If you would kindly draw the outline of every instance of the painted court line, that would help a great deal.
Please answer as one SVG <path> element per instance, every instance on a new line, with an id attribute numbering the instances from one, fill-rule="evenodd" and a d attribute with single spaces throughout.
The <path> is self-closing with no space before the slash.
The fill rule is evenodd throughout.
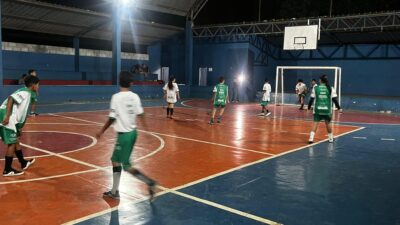
<path id="1" fill-rule="evenodd" d="M 255 150 L 233 146 L 217 143 L 200 140 L 189 138 L 173 135 L 162 133 L 150 131 L 146 131 L 138 129 L 140 131 L 144 132 L 151 133 L 163 136 L 175 138 L 185 140 L 191 141 L 208 144 L 213 145 L 241 150 L 266 155 L 273 156 L 274 154 L 269 153 Z M 102 124 L 97 122 L 73 117 L 64 116 L 60 115 L 52 114 L 53 115 L 59 117 L 86 122 L 102 125 Z"/>
<path id="2" fill-rule="evenodd" d="M 264 218 L 248 213 L 232 208 L 213 202 L 190 195 L 177 191 L 169 191 L 172 193 L 179 196 L 192 200 L 196 202 L 202 203 L 228 212 L 257 221 L 263 223 L 273 225 L 280 225 L 280 223 Z"/>
<path id="3" fill-rule="evenodd" d="M 396 139 L 382 138 L 380 139 L 383 141 L 396 141 Z"/>
<path id="4" fill-rule="evenodd" d="M 366 137 L 351 137 L 354 139 L 362 139 L 366 140 L 368 138 Z"/>
<path id="5" fill-rule="evenodd" d="M 227 170 L 195 181 L 170 189 L 163 189 L 167 191 L 158 195 L 158 196 L 169 192 L 177 192 L 177 190 L 181 189 L 209 180 L 240 169 L 253 165 L 285 155 L 297 151 L 310 147 L 314 146 L 327 141 L 327 139 L 318 142 L 301 147 L 285 152 L 269 157 L 250 163 L 246 164 Z M 93 216 L 94 214 L 79 219 L 80 222 L 92 218 L 114 211 L 118 209 L 118 207 L 115 208 L 111 209 L 110 209 L 97 213 Z M 365 127 L 358 127 L 360 128 L 347 132 L 343 133 L 339 135 L 335 136 L 336 138 L 352 133 L 362 130 Z M 203 199 L 199 199 L 196 197 L 192 196 L 204 204 L 208 203 L 213 204 L 210 202 L 204 202 L 200 201 Z M 74 220 L 74 222 L 70 223 L 71 222 L 65 224 L 74 224 L 74 223 L 79 220 Z M 219 205 L 220 204 L 214 203 L 218 205 L 213 205 L 216 206 L 220 206 L 225 207 L 227 206 Z M 276 222 L 265 219 L 266 220 L 274 223 L 277 224 Z M 97 122 L 90 121 L 86 121 L 89 122 L 95 123 Z M 249 215 L 248 219 L 249 218 L 254 215 Z M 238 213 L 241 211 L 234 211 Z M 231 209 L 231 208 L 227 207 L 227 209 Z M 180 194 L 184 194 L 180 192 L 179 193 Z M 74 119 L 76 118 L 72 118 L 70 119 Z M 178 193 L 174 193 L 174 194 L 178 194 Z M 208 200 L 203 200 L 206 201 Z M 260 218 L 263 219 L 265 218 Z"/>

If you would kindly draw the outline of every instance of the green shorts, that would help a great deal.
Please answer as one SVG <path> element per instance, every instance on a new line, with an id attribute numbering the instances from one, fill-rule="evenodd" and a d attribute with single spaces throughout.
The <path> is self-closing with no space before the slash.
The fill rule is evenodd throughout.
<path id="1" fill-rule="evenodd" d="M 118 133 L 117 139 L 114 151 L 111 158 L 111 161 L 114 162 L 122 164 L 122 166 L 124 170 L 129 170 L 127 169 L 131 168 L 131 163 L 130 159 L 133 149 L 135 143 L 137 138 L 137 132 L 138 131 L 134 130 L 133 131 L 124 133 Z"/>
<path id="2" fill-rule="evenodd" d="M 269 103 L 269 101 L 261 101 L 260 104 L 262 106 L 267 106 Z"/>
<path id="3" fill-rule="evenodd" d="M 330 115 L 322 115 L 314 114 L 314 122 L 318 122 L 322 121 L 331 122 L 332 118 L 332 116 Z"/>
<path id="4" fill-rule="evenodd" d="M 218 103 L 214 103 L 214 107 L 217 108 L 223 108 L 227 105 L 224 103 L 220 103 L 216 102 Z"/>
<path id="5" fill-rule="evenodd" d="M 11 144 L 16 144 L 18 140 L 19 135 L 20 137 L 20 132 L 14 132 L 13 130 L 6 128 L 2 126 L 0 126 L 0 136 L 3 142 L 3 143 L 8 145 Z"/>

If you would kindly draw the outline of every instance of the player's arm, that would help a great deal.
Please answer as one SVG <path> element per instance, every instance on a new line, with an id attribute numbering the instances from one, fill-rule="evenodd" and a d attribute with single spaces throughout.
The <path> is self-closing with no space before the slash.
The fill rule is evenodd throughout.
<path id="1" fill-rule="evenodd" d="M 14 103 L 14 99 L 10 96 L 7 101 L 6 112 L 6 114 L 3 121 L 2 122 L 3 125 L 7 125 L 9 123 L 9 119 L 11 115 L 13 103 Z"/>
<path id="2" fill-rule="evenodd" d="M 109 117 L 108 119 L 102 128 L 96 135 L 97 138 L 100 138 L 105 131 L 115 122 L 115 118 Z"/>

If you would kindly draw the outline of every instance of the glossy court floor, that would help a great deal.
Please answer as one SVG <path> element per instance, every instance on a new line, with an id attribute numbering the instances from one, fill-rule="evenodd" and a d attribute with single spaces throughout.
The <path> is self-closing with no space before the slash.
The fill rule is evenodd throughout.
<path id="1" fill-rule="evenodd" d="M 139 120 L 139 136 L 133 155 L 134 165 L 159 182 L 158 196 L 152 204 L 148 203 L 145 185 L 124 173 L 121 184 L 121 201 L 102 198 L 102 193 L 110 188 L 112 177 L 109 157 L 114 145 L 115 134 L 111 128 L 100 140 L 93 138 L 107 118 L 107 104 L 43 105 L 39 109 L 44 113 L 37 117 L 29 118 L 22 139 L 25 155 L 37 158 L 37 162 L 23 176 L 15 178 L 0 178 L 0 224 L 112 224 L 186 224 L 263 224 L 330 225 L 336 224 L 351 225 L 399 225 L 400 219 L 400 117 L 354 112 L 335 114 L 334 132 L 336 137 L 335 143 L 327 144 L 325 128 L 321 126 L 316 137 L 316 143 L 311 145 L 306 144 L 311 126 L 312 113 L 289 106 L 271 106 L 272 116 L 267 118 L 254 116 L 260 111 L 256 104 L 232 104 L 228 106 L 223 122 L 212 126 L 208 125 L 210 103 L 203 100 L 189 100 L 175 110 L 175 120 L 167 119 L 161 103 L 152 101 L 144 102 L 146 115 L 143 120 Z M 3 158 L 5 145 L 1 145 L 1 158 Z M 0 166 L 4 167 L 4 160 L 0 160 Z"/>

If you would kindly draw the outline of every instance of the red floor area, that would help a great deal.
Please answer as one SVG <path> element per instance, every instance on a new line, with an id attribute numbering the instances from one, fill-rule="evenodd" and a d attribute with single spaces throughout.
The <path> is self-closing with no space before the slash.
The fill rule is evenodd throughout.
<path id="1" fill-rule="evenodd" d="M 45 115 L 29 119 L 22 142 L 37 148 L 31 152 L 50 151 L 56 155 L 40 157 L 24 176 L 16 178 L 0 178 L 0 211 L 5 212 L 0 215 L 0 222 L 7 224 L 59 224 L 116 206 L 119 202 L 104 200 L 101 193 L 109 188 L 111 180 L 110 158 L 114 145 L 114 133 L 111 128 L 98 142 L 93 144 L 93 137 L 107 118 L 107 111 L 99 112 L 71 113 L 58 114 L 57 116 Z M 253 105 L 237 105 L 229 108 L 222 123 L 212 126 L 207 124 L 209 117 L 206 111 L 199 109 L 176 108 L 175 120 L 166 119 L 164 108 L 146 108 L 144 120 L 138 120 L 139 137 L 133 157 L 136 166 L 155 179 L 165 188 L 174 188 L 249 163 L 306 146 L 311 121 L 265 118 L 254 117 L 257 107 Z M 125 174 L 121 180 L 122 202 L 143 199 L 147 194 L 145 188 L 141 183 Z M 335 135 L 343 134 L 359 128 L 353 126 L 334 125 Z M 326 132 L 321 129 L 316 138 L 317 141 L 324 140 Z M 0 161 L 0 168 L 4 165 L 4 161 Z M 18 165 L 16 160 L 13 165 Z"/>

